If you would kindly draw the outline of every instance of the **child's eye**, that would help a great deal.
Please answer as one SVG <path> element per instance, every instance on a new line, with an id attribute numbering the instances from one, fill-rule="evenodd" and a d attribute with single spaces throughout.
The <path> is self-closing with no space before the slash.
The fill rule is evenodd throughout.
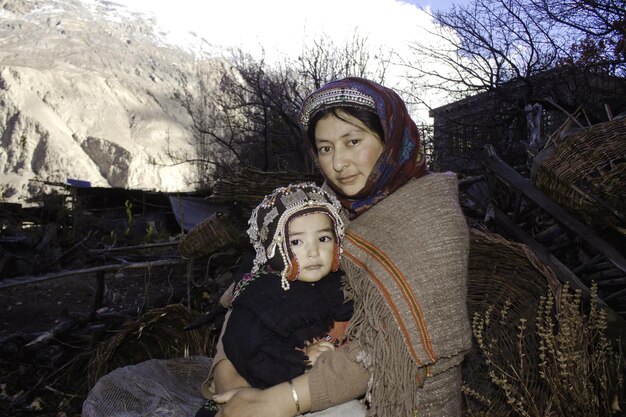
<path id="1" fill-rule="evenodd" d="M 290 245 L 293 246 L 297 246 L 302 243 L 301 242 L 301 241 L 297 239 L 294 239 L 290 241 Z"/>
<path id="2" fill-rule="evenodd" d="M 322 242 L 326 242 L 333 241 L 333 240 L 332 236 L 323 236 L 319 238 L 319 241 Z"/>

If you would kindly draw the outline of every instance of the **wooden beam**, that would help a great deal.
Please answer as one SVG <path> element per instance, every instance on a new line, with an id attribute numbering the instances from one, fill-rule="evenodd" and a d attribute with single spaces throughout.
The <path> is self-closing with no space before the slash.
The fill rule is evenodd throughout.
<path id="1" fill-rule="evenodd" d="M 116 252 L 126 252 L 134 250 L 140 250 L 157 248 L 164 247 L 175 246 L 180 244 L 180 240 L 175 240 L 175 241 L 155 243 L 151 244 L 138 245 L 132 246 L 125 246 L 115 247 L 103 249 L 99 249 L 89 250 L 89 254 L 98 254 Z"/>
<path id="2" fill-rule="evenodd" d="M 536 256 L 554 272 L 560 282 L 569 284 L 572 289 L 580 289 L 585 298 L 589 298 L 591 294 L 590 289 L 565 265 L 552 255 L 546 247 L 537 241 L 528 233 L 522 229 L 515 223 L 503 212 L 492 204 L 488 207 L 486 207 L 472 195 L 468 194 L 471 199 L 486 211 L 490 212 L 492 219 L 509 235 L 515 240 L 524 244 L 530 248 Z M 606 307 L 606 303 L 602 302 L 602 305 Z"/>
<path id="3" fill-rule="evenodd" d="M 510 235 L 516 240 L 528 246 L 543 263 L 550 267 L 557 276 L 561 282 L 568 283 L 571 288 L 576 289 L 580 289 L 584 297 L 588 299 L 591 294 L 590 289 L 565 265 L 552 255 L 548 249 L 537 241 L 529 234 L 519 227 L 504 213 L 495 206 L 493 210 L 495 221 Z M 605 302 L 600 303 L 606 308 Z"/>
<path id="4" fill-rule="evenodd" d="M 24 276 L 12 278 L 7 278 L 0 281 L 0 289 L 22 285 L 36 283 L 59 278 L 76 275 L 80 275 L 94 273 L 102 271 L 111 271 L 115 270 L 149 268 L 184 264 L 187 260 L 180 258 L 174 258 L 172 259 L 166 259 L 158 261 L 153 261 L 130 263 L 113 264 L 81 269 L 69 270 L 35 276 Z"/>
<path id="5" fill-rule="evenodd" d="M 484 161 L 487 168 L 493 172 L 496 176 L 509 185 L 519 190 L 527 197 L 540 206 L 554 217 L 556 221 L 571 232 L 579 236 L 587 245 L 603 255 L 622 271 L 626 272 L 626 259 L 612 246 L 597 235 L 587 226 L 575 218 L 550 198 L 533 185 L 529 180 L 523 177 L 500 159 L 490 145 L 486 145 L 487 155 Z"/>
<path id="6" fill-rule="evenodd" d="M 69 319 L 60 323 L 30 342 L 24 346 L 31 351 L 36 351 L 45 346 L 53 339 L 61 334 L 65 333 L 71 329 L 77 324 L 77 320 L 73 319 Z"/>

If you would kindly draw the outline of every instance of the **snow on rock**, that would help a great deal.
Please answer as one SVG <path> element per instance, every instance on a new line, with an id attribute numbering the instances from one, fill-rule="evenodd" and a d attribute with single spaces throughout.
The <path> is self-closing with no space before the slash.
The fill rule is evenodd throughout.
<path id="1" fill-rule="evenodd" d="M 0 201 L 25 203 L 30 196 L 49 190 L 45 182 L 65 182 L 68 177 L 89 181 L 94 185 L 184 192 L 195 178 L 192 166 L 185 164 L 173 165 L 165 151 L 167 147 L 195 155 L 191 117 L 174 97 L 181 94 L 185 77 L 193 76 L 194 55 L 164 43 L 155 31 L 153 21 L 111 2 L 95 0 L 0 0 Z"/>

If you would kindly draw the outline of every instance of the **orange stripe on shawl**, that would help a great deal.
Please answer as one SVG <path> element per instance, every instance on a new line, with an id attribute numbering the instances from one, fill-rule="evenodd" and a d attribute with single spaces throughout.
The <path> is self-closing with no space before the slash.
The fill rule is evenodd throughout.
<path id="1" fill-rule="evenodd" d="M 402 273 L 386 254 L 380 249 L 361 237 L 350 231 L 346 231 L 345 237 L 356 246 L 364 251 L 375 259 L 390 275 L 396 283 L 401 291 L 405 300 L 410 308 L 411 314 L 418 328 L 424 349 L 431 361 L 436 361 L 437 357 L 434 350 L 430 336 L 427 329 L 425 320 L 420 307 L 412 290 L 407 284 L 407 280 Z M 371 271 L 364 266 L 362 262 L 356 260 L 354 255 L 350 254 L 351 260 L 363 268 L 367 270 L 383 293 L 383 295 L 388 302 L 407 341 L 407 343 L 417 363 L 421 364 L 411 345 L 410 338 L 408 331 L 403 323 L 403 319 L 388 292 L 378 277 Z"/>
<path id="2" fill-rule="evenodd" d="M 396 308 L 391 299 L 391 297 L 382 283 L 371 270 L 351 253 L 346 249 L 344 247 L 343 255 L 349 258 L 353 262 L 365 271 L 370 275 L 374 283 L 378 286 L 381 291 L 383 297 L 387 300 L 388 304 L 392 310 L 394 315 L 399 316 L 399 313 Z M 423 365 L 414 350 L 410 341 L 410 337 L 408 331 L 405 327 L 401 325 L 400 330 L 406 340 L 409 347 L 410 353 L 418 365 L 419 366 Z"/>

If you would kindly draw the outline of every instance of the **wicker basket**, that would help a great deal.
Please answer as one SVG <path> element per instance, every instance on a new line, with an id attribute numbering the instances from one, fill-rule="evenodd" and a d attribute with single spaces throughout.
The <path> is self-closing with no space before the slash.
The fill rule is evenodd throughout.
<path id="1" fill-rule="evenodd" d="M 483 315 L 487 311 L 493 310 L 494 316 L 506 308 L 507 312 L 507 321 L 492 320 L 486 330 L 491 340 L 498 340 L 502 348 L 497 358 L 492 359 L 494 364 L 502 365 L 514 360 L 517 355 L 519 343 L 517 328 L 509 323 L 517 323 L 521 319 L 532 321 L 536 314 L 540 298 L 551 293 L 559 294 L 560 284 L 552 272 L 524 245 L 508 241 L 499 235 L 472 229 L 470 248 L 468 282 L 468 312 L 471 319 L 476 315 Z M 486 361 L 475 341 L 463 364 L 463 381 L 466 403 L 470 415 L 486 415 L 503 416 L 512 415 L 512 411 L 502 391 L 492 383 Z M 538 369 L 529 374 L 530 385 L 535 391 L 536 401 L 542 401 L 542 394 Z M 529 331 L 522 343 L 526 345 L 525 351 L 529 355 L 537 355 L 535 332 Z M 527 357 L 532 362 L 537 358 Z"/>
<path id="2" fill-rule="evenodd" d="M 239 244 L 245 239 L 245 235 L 242 230 L 229 220 L 229 216 L 223 213 L 218 212 L 209 217 L 194 227 L 188 234 L 183 237 L 179 246 L 179 250 L 183 258 L 196 258 L 210 255 L 226 247 Z"/>
<path id="3" fill-rule="evenodd" d="M 533 180 L 536 186 L 545 192 L 557 202 L 571 211 L 582 221 L 592 225 L 625 227 L 626 217 L 626 118 L 619 118 L 611 121 L 591 126 L 554 143 L 555 149 L 547 149 L 541 152 L 553 152 L 537 168 Z"/>

